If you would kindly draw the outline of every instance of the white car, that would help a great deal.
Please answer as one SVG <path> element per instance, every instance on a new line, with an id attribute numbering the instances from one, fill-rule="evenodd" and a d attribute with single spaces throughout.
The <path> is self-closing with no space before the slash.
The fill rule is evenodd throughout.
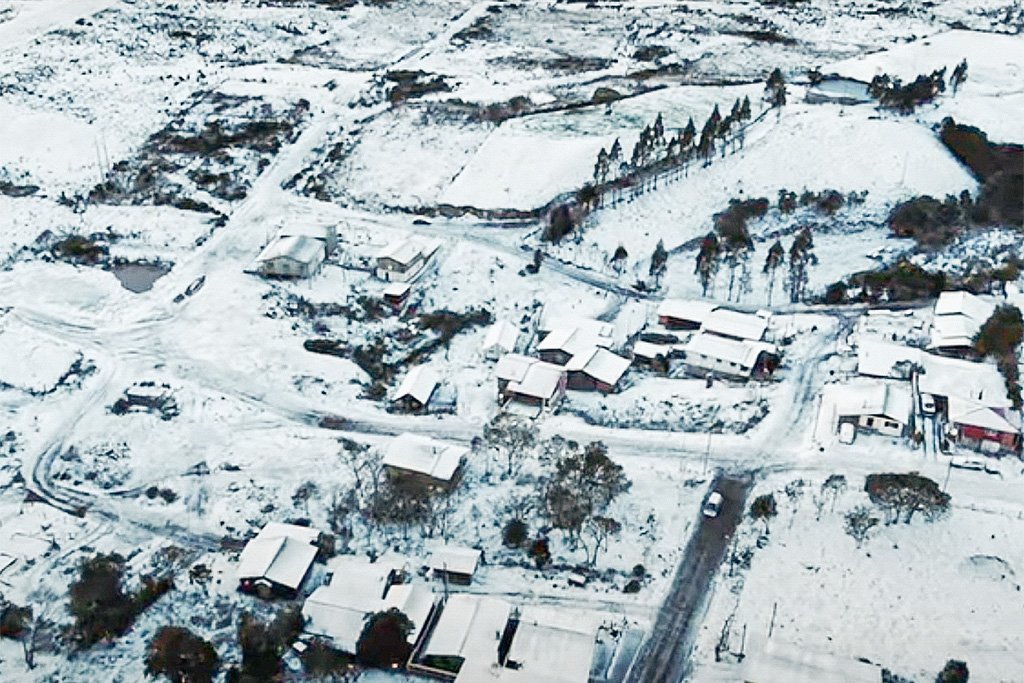
<path id="1" fill-rule="evenodd" d="M 850 422 L 843 422 L 840 426 L 838 439 L 840 443 L 847 444 L 851 444 L 854 442 L 856 435 L 856 429 L 854 424 Z"/>
<path id="2" fill-rule="evenodd" d="M 719 492 L 715 491 L 710 494 L 710 495 L 704 505 L 702 510 L 705 517 L 714 518 L 719 514 L 724 498 Z"/>

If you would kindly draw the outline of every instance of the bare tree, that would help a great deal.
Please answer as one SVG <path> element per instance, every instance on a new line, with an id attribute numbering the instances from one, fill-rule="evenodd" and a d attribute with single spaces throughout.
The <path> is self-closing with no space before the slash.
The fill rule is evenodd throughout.
<path id="1" fill-rule="evenodd" d="M 519 472 L 523 459 L 533 453 L 537 445 L 537 434 L 535 426 L 530 422 L 508 414 L 500 414 L 484 427 L 483 437 L 486 444 L 498 451 L 504 459 L 506 476 L 514 476 Z"/>
<path id="2" fill-rule="evenodd" d="M 861 505 L 848 512 L 845 519 L 845 529 L 847 534 L 851 536 L 855 541 L 857 548 L 861 548 L 873 528 L 874 528 L 880 523 L 879 519 L 871 514 L 871 510 L 866 506 Z"/>

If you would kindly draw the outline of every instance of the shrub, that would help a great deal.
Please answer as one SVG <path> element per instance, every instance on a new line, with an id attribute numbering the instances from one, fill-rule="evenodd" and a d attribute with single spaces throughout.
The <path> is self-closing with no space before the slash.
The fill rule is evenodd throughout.
<path id="1" fill-rule="evenodd" d="M 211 644 L 195 635 L 185 628 L 177 627 L 163 627 L 156 634 L 150 644 L 145 667 L 147 676 L 165 675 L 172 683 L 211 683 L 218 668 L 217 653 Z"/>
<path id="2" fill-rule="evenodd" d="M 637 578 L 641 578 L 645 577 L 647 573 L 645 568 L 643 564 L 638 564 L 633 567 L 631 574 Z"/>
<path id="3" fill-rule="evenodd" d="M 522 546 L 527 541 L 529 534 L 529 529 L 527 524 L 522 519 L 514 518 L 508 521 L 503 528 L 502 537 L 503 543 L 506 547 L 513 548 Z"/>
<path id="4" fill-rule="evenodd" d="M 946 288 L 947 280 L 944 273 L 930 273 L 922 268 L 904 259 L 890 266 L 873 271 L 868 271 L 855 274 L 851 277 L 851 285 L 861 289 L 859 296 L 860 300 L 873 301 L 885 300 L 890 302 L 911 301 L 927 298 L 934 298 Z"/>
<path id="5" fill-rule="evenodd" d="M 979 331 L 974 340 L 975 349 L 980 355 L 994 358 L 1006 382 L 1007 394 L 1015 409 L 1020 409 L 1022 404 L 1022 396 L 1019 373 L 1018 350 L 1024 337 L 1024 321 L 1020 310 L 1011 305 L 1000 305 L 993 313 Z"/>
<path id="6" fill-rule="evenodd" d="M 755 519 L 764 520 L 766 533 L 768 532 L 769 519 L 777 515 L 777 508 L 775 499 L 773 493 L 768 493 L 757 497 L 752 503 L 750 509 L 750 516 Z"/>
<path id="7" fill-rule="evenodd" d="M 23 607 L 10 603 L 0 608 L 0 637 L 17 639 L 22 635 L 31 621 L 32 617 L 32 610 L 28 607 Z"/>
<path id="8" fill-rule="evenodd" d="M 537 538 L 531 545 L 528 552 L 528 556 L 533 559 L 538 569 L 541 569 L 551 562 L 551 556 L 548 539 L 544 538 Z"/>
<path id="9" fill-rule="evenodd" d="M 623 589 L 623 593 L 632 594 L 639 593 L 642 587 L 642 585 L 640 581 L 636 579 L 632 579 L 628 582 L 627 582 Z"/>
<path id="10" fill-rule="evenodd" d="M 368 616 L 362 632 L 357 643 L 356 657 L 360 664 L 371 667 L 386 668 L 404 664 L 408 660 L 412 649 L 407 640 L 414 627 L 414 625 L 405 614 L 395 608 L 386 611 L 378 612 Z"/>
<path id="11" fill-rule="evenodd" d="M 327 677 L 345 672 L 355 664 L 355 658 L 351 655 L 334 648 L 326 641 L 316 637 L 308 645 L 301 658 L 305 672 L 314 677 Z"/>
<path id="12" fill-rule="evenodd" d="M 932 247 L 947 244 L 961 232 L 968 224 L 970 204 L 969 195 L 959 199 L 949 195 L 943 202 L 927 195 L 914 198 L 896 205 L 889 214 L 888 225 L 895 235 L 902 237 L 912 237 L 919 245 Z"/>
<path id="13" fill-rule="evenodd" d="M 965 662 L 958 660 L 948 660 L 942 671 L 938 675 L 936 679 L 936 683 L 967 683 L 969 679 L 969 672 Z"/>
<path id="14" fill-rule="evenodd" d="M 893 473 L 873 474 L 866 477 L 865 488 L 871 501 L 882 508 L 889 518 L 889 523 L 897 523 L 902 515 L 905 522 L 909 523 L 916 512 L 923 512 L 928 518 L 932 519 L 948 510 L 951 497 L 941 490 L 936 482 L 914 472 L 903 474 Z"/>

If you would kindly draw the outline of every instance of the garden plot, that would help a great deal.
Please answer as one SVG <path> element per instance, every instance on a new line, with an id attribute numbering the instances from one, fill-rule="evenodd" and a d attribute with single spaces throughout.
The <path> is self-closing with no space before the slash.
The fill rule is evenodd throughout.
<path id="1" fill-rule="evenodd" d="M 775 476 L 754 494 L 774 492 L 779 516 L 768 521 L 769 535 L 761 521 L 750 520 L 738 531 L 733 560 L 722 568 L 704 625 L 697 638 L 695 681 L 772 678 L 785 670 L 787 680 L 849 681 L 877 680 L 880 667 L 912 680 L 932 680 L 948 659 L 967 660 L 972 677 L 988 681 L 1015 681 L 1024 666 L 1019 618 L 1024 550 L 1018 533 L 1020 506 L 1012 494 L 1020 480 L 1000 482 L 983 473 L 955 473 L 951 482 L 952 510 L 932 523 L 919 513 L 910 524 L 878 525 L 871 529 L 861 547 L 845 530 L 847 513 L 861 505 L 880 521 L 885 517 L 864 492 L 864 469 L 845 473 L 846 485 L 835 494 L 822 484 L 827 474 Z M 876 464 L 879 472 L 921 467 L 925 474 L 941 484 L 945 469 L 941 464 L 884 461 L 886 456 L 865 452 L 863 462 Z M 716 664 L 715 649 L 725 640 L 720 663 Z M 740 664 L 733 654 L 742 650 L 746 656 Z M 935 562 L 936 549 L 942 549 L 943 561 Z"/>
<path id="2" fill-rule="evenodd" d="M 53 392 L 62 385 L 74 383 L 78 376 L 89 371 L 89 364 L 80 352 L 47 336 L 42 335 L 32 328 L 15 319 L 9 313 L 0 317 L 0 385 L 7 385 L 34 395 L 41 395 Z"/>

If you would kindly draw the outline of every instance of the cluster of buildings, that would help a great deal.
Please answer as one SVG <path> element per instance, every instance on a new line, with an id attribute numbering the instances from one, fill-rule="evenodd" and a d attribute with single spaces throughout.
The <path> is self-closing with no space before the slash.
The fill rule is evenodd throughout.
<path id="1" fill-rule="evenodd" d="M 939 446 L 954 444 L 993 455 L 1019 453 L 1021 448 L 1022 418 L 1007 396 L 1005 381 L 995 364 L 974 359 L 973 339 L 995 308 L 990 304 L 967 292 L 943 292 L 935 305 L 927 349 L 910 346 L 887 339 L 861 338 L 857 350 L 857 380 L 825 387 L 822 400 L 823 421 L 850 441 L 858 431 L 897 437 L 935 438 Z"/>
<path id="2" fill-rule="evenodd" d="M 408 670 L 457 683 L 475 683 L 490 678 L 527 683 L 589 683 L 597 649 L 600 624 L 598 619 L 530 606 L 520 607 L 505 599 L 459 592 L 471 584 L 481 565 L 482 552 L 470 548 L 439 546 L 431 553 L 419 573 L 435 580 L 431 583 L 417 579 L 406 563 L 385 557 L 374 562 L 350 556 L 335 557 L 325 561 L 321 581 L 303 600 L 304 632 L 310 637 L 323 638 L 340 651 L 354 655 L 368 616 L 396 608 L 414 625 L 407 638 L 412 653 L 407 663 Z M 243 548 L 236 571 L 240 590 L 267 598 L 302 599 L 314 573 L 320 535 L 315 529 L 287 524 L 269 523 Z"/>

